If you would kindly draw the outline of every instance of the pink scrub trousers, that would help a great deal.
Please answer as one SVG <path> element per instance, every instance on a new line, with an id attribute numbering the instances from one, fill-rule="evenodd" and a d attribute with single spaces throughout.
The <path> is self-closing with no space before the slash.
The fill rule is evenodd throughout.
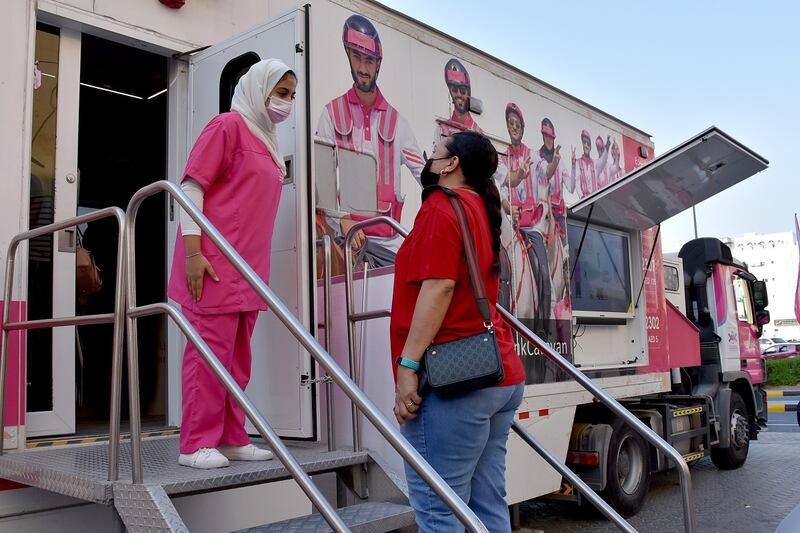
<path id="1" fill-rule="evenodd" d="M 204 214 L 263 281 L 269 282 L 271 240 L 282 189 L 282 173 L 262 141 L 251 133 L 239 113 L 232 112 L 219 115 L 212 119 L 197 139 L 187 162 L 183 179 L 194 179 L 204 190 Z M 199 302 L 192 299 L 186 283 L 184 242 L 179 229 L 176 239 L 168 296 L 181 305 L 182 311 L 237 383 L 244 389 L 249 380 L 251 358 L 250 341 L 258 312 L 268 309 L 266 304 L 204 233 L 201 237 L 201 251 L 219 276 L 218 283 L 205 274 L 203 292 Z M 185 352 L 182 371 L 183 418 L 180 436 L 181 453 L 189 454 L 202 447 L 249 444 L 249 440 L 244 428 L 244 415 L 195 349 L 189 344 Z"/>
<path id="2" fill-rule="evenodd" d="M 201 448 L 215 448 L 221 445 L 242 446 L 251 443 L 245 428 L 245 416 L 243 411 L 217 378 L 200 354 L 191 343 L 187 343 L 184 355 L 182 371 L 182 425 L 180 435 L 180 454 L 190 454 Z M 259 311 L 201 315 L 195 314 L 184 307 L 182 311 L 240 387 L 244 390 L 249 382 L 251 371 L 251 348 L 250 341 Z"/>

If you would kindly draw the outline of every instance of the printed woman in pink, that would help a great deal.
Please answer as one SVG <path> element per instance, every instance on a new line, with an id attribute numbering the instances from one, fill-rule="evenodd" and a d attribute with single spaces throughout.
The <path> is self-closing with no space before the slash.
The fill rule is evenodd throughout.
<path id="1" fill-rule="evenodd" d="M 196 141 L 186 165 L 181 187 L 225 238 L 264 281 L 269 282 L 271 241 L 285 172 L 285 164 L 278 147 L 276 125 L 290 115 L 297 82 L 295 74 L 279 60 L 269 59 L 254 64 L 236 85 L 230 112 L 218 115 L 209 122 Z M 250 340 L 259 311 L 266 310 L 266 305 L 186 213 L 181 212 L 181 235 L 176 242 L 168 295 L 182 306 L 182 311 L 240 386 L 244 389 L 249 382 L 251 367 Z M 244 424 L 244 414 L 190 343 L 186 345 L 182 371 L 182 418 L 179 465 L 203 469 L 229 466 L 229 460 L 269 460 L 273 453 L 251 444 Z"/>

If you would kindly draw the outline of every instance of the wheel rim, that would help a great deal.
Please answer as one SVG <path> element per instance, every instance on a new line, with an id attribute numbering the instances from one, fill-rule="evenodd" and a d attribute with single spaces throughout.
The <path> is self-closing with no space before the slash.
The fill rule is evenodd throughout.
<path id="1" fill-rule="evenodd" d="M 731 414 L 731 444 L 735 449 L 740 450 L 748 444 L 749 440 L 749 424 L 746 416 L 738 409 Z"/>
<path id="2" fill-rule="evenodd" d="M 628 494 L 633 494 L 639 487 L 644 470 L 644 462 L 640 448 L 636 441 L 630 435 L 626 435 L 620 444 L 616 462 L 619 485 L 624 492 Z"/>

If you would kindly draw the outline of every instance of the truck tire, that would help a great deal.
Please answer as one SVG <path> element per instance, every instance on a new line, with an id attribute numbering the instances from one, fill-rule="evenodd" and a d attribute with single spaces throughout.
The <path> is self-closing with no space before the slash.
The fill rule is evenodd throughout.
<path id="1" fill-rule="evenodd" d="M 610 441 L 607 459 L 607 479 L 606 488 L 601 492 L 601 496 L 612 505 L 619 514 L 626 518 L 635 515 L 642 507 L 649 488 L 650 474 L 650 448 L 645 439 L 622 421 L 615 421 L 614 428 Z"/>
<path id="2" fill-rule="evenodd" d="M 749 451 L 750 417 L 746 404 L 740 394 L 736 392 L 731 392 L 730 401 L 730 439 L 729 446 L 725 448 L 711 448 L 711 458 L 714 465 L 723 470 L 730 470 L 740 468 L 745 462 Z"/>

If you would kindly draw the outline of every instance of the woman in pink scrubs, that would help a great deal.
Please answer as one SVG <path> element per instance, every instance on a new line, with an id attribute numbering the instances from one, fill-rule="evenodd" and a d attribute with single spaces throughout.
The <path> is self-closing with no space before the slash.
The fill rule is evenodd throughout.
<path id="1" fill-rule="evenodd" d="M 297 81 L 295 74 L 282 62 L 269 58 L 253 65 L 236 86 L 230 112 L 218 115 L 209 122 L 196 141 L 186 165 L 181 187 L 225 238 L 265 282 L 269 282 L 271 240 L 286 168 L 278 147 L 276 124 L 286 119 L 291 112 Z M 258 313 L 268 308 L 264 302 L 187 215 L 181 211 L 181 235 L 176 242 L 168 295 L 182 306 L 182 311 L 243 390 L 248 384 L 251 368 L 250 340 Z M 202 469 L 229 466 L 229 460 L 270 460 L 273 453 L 251 444 L 244 425 L 244 414 L 190 342 L 184 353 L 182 376 L 182 417 L 179 464 Z"/>

